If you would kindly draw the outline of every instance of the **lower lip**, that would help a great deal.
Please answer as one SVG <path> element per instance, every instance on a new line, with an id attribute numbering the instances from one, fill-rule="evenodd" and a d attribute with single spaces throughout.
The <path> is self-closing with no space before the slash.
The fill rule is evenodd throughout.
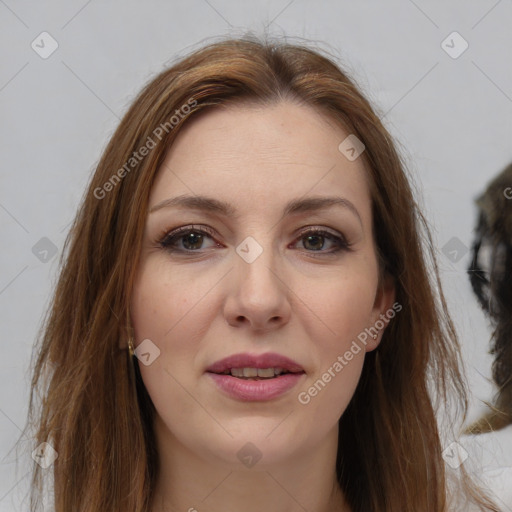
<path id="1" fill-rule="evenodd" d="M 224 392 L 233 398 L 243 401 L 267 401 L 273 399 L 282 395 L 297 385 L 304 373 L 290 373 L 282 375 L 266 380 L 247 380 L 234 377 L 230 375 L 218 374 L 207 372 L 211 377 L 219 388 Z"/>

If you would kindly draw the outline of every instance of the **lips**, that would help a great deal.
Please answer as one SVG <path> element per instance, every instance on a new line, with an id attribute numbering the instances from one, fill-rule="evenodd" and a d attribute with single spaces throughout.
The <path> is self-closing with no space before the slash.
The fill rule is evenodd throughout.
<path id="1" fill-rule="evenodd" d="M 222 374 L 233 369 L 248 368 L 262 369 L 275 368 L 280 368 L 290 373 L 303 373 L 304 371 L 301 365 L 291 359 L 276 353 L 267 353 L 262 355 L 244 354 L 235 354 L 218 361 L 207 368 L 206 371 L 211 373 Z"/>
<path id="2" fill-rule="evenodd" d="M 236 354 L 216 362 L 207 368 L 206 373 L 213 381 L 217 389 L 229 397 L 239 401 L 268 401 L 283 395 L 297 385 L 305 376 L 305 372 L 300 364 L 284 356 L 272 352 L 260 355 L 242 354 Z"/>

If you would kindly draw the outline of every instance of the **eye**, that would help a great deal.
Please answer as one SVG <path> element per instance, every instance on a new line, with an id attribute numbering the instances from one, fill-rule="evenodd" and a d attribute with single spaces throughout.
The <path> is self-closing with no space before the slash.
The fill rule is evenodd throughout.
<path id="1" fill-rule="evenodd" d="M 339 236 L 324 229 L 318 228 L 305 228 L 300 234 L 298 241 L 302 241 L 303 247 L 309 252 L 318 252 L 322 254 L 328 255 L 340 252 L 341 251 L 350 251 L 350 245 L 343 236 Z M 322 250 L 325 249 L 326 239 L 331 246 L 331 251 Z"/>
<path id="2" fill-rule="evenodd" d="M 189 252 L 198 252 L 198 249 L 204 249 L 203 245 L 205 238 L 210 238 L 214 235 L 213 230 L 205 226 L 201 227 L 189 226 L 184 226 L 169 233 L 165 233 L 159 241 L 159 245 L 170 252 L 180 252 L 184 253 Z M 213 244 L 215 245 L 219 246 L 219 244 Z"/>

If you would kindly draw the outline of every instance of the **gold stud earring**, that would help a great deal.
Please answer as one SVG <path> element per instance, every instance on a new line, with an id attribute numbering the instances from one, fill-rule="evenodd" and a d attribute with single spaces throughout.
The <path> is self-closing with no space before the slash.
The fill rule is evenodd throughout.
<path id="1" fill-rule="evenodd" d="M 128 346 L 130 357 L 133 357 L 135 351 L 134 350 L 133 339 L 130 337 L 128 340 Z"/>
<path id="2" fill-rule="evenodd" d="M 377 339 L 377 335 L 375 334 L 373 334 L 372 337 L 375 341 Z"/>

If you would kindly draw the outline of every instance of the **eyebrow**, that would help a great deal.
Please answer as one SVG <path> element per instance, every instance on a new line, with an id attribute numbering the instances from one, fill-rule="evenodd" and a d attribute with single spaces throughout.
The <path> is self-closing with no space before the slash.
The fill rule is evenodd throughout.
<path id="1" fill-rule="evenodd" d="M 176 197 L 167 199 L 158 203 L 150 209 L 149 214 L 153 213 L 164 208 L 185 208 L 220 214 L 229 217 L 238 218 L 238 214 L 235 208 L 229 203 L 216 199 L 204 196 L 190 195 L 182 195 Z M 288 202 L 283 209 L 283 216 L 313 212 L 326 209 L 335 206 L 346 208 L 354 214 L 362 225 L 361 217 L 357 209 L 351 201 L 345 198 L 336 196 L 320 196 L 318 197 L 312 197 L 295 199 Z"/>

